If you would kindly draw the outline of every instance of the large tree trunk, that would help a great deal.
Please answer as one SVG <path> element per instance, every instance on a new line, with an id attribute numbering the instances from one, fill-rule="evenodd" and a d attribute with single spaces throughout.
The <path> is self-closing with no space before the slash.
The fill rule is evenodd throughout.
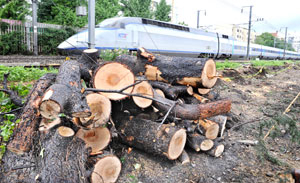
<path id="1" fill-rule="evenodd" d="M 178 158 L 182 152 L 184 148 L 186 140 L 186 134 L 185 130 L 174 126 L 168 125 L 162 125 L 161 128 L 159 124 L 148 120 L 134 118 L 130 120 L 120 116 L 116 116 L 116 123 L 117 129 L 120 133 L 120 136 L 123 142 L 129 145 L 149 153 L 154 153 L 154 154 L 167 156 L 171 161 Z"/>
<path id="2" fill-rule="evenodd" d="M 219 101 L 202 104 L 175 104 L 175 107 L 171 111 L 170 115 L 177 116 L 175 117 L 183 119 L 188 120 L 193 120 L 204 119 L 221 114 L 228 113 L 231 109 L 231 100 L 227 100 L 223 99 L 225 100 L 219 100 Z M 170 100 L 162 97 L 158 95 L 158 94 L 154 92 L 154 98 L 160 101 L 162 102 L 160 102 L 154 101 L 153 104 L 156 108 L 163 112 L 167 112 L 174 103 L 175 101 Z"/>
<path id="3" fill-rule="evenodd" d="M 33 136 L 35 136 L 35 133 L 38 127 L 40 119 L 38 110 L 42 95 L 47 88 L 55 81 L 56 74 L 46 74 L 38 80 L 33 87 L 28 97 L 22 112 L 20 121 L 14 131 L 13 138 L 9 143 L 7 146 L 8 149 L 13 152 L 17 154 L 22 154 L 29 151 L 31 147 L 32 143 Z"/>
<path id="4" fill-rule="evenodd" d="M 92 75 L 94 71 L 99 65 L 99 64 L 97 61 L 97 60 L 99 57 L 99 51 L 96 49 L 86 49 L 88 50 L 84 50 L 80 58 L 77 60 L 80 66 L 80 71 L 81 77 L 90 87 L 92 83 L 91 84 Z"/>
<path id="5" fill-rule="evenodd" d="M 155 55 L 155 59 L 151 62 L 144 58 L 126 55 L 122 55 L 116 58 L 117 61 L 122 63 L 128 65 L 135 74 L 143 73 L 150 80 L 162 81 L 167 82 L 171 84 L 177 84 L 188 85 L 196 87 L 202 87 L 209 88 L 213 87 L 217 80 L 216 75 L 216 67 L 214 62 L 212 59 L 200 58 L 174 57 L 169 57 L 165 56 Z"/>
<path id="6" fill-rule="evenodd" d="M 87 182 L 86 177 L 87 177 L 86 172 L 85 165 L 89 153 L 85 147 L 85 143 L 80 139 L 76 137 L 72 136 L 72 129 L 62 126 L 56 130 L 52 130 L 51 133 L 47 134 L 45 139 L 42 144 L 42 162 L 38 178 L 39 182 L 45 182 L 54 183 L 58 182 L 71 183 L 83 183 Z"/>
<path id="7" fill-rule="evenodd" d="M 78 61 L 66 61 L 60 66 L 58 75 L 57 76 L 55 84 L 50 87 L 45 93 L 43 97 L 42 102 L 40 106 L 40 111 L 42 116 L 48 119 L 54 119 L 58 117 L 59 113 L 65 113 L 71 116 L 76 117 L 88 117 L 91 113 L 86 100 L 82 93 L 82 87 L 80 77 L 81 77 L 80 72 L 80 67 Z"/>

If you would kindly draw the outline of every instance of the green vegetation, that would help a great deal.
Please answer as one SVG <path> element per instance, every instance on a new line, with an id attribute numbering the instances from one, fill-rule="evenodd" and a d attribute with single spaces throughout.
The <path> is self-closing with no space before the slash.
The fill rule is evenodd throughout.
<path id="1" fill-rule="evenodd" d="M 29 93 L 32 86 L 31 84 L 25 84 L 22 82 L 28 82 L 39 79 L 43 74 L 51 72 L 56 74 L 57 70 L 52 68 L 46 69 L 41 70 L 37 68 L 12 67 L 0 66 L 0 82 L 2 82 L 4 73 L 11 72 L 7 80 L 10 81 L 9 86 L 10 89 L 17 92 L 19 96 L 23 97 L 23 104 L 26 97 Z M 6 149 L 6 144 L 13 132 L 13 130 L 19 121 L 13 113 L 8 113 L 10 114 L 5 114 L 0 116 L 0 160 Z M 19 107 L 14 105 L 8 95 L 3 92 L 0 92 L 0 100 L 1 108 L 0 113 L 6 113 L 18 108 Z M 19 82 L 16 84 L 12 82 Z"/>
<path id="2" fill-rule="evenodd" d="M 157 4 L 156 10 L 154 14 L 155 19 L 158 20 L 162 21 L 169 22 L 171 19 L 169 15 L 169 14 L 171 11 L 171 6 L 169 5 L 167 5 L 166 0 L 161 0 L 158 5 Z"/>
<path id="3" fill-rule="evenodd" d="M 0 19 L 8 19 L 19 20 L 24 21 L 27 14 L 28 16 L 30 12 L 29 9 L 29 3 L 25 0 L 0 0 L 0 8 L 1 6 L 0 13 Z"/>
<path id="4" fill-rule="evenodd" d="M 8 73 L 9 72 L 10 74 L 8 78 L 8 81 L 22 82 L 26 82 L 39 79 L 39 78 L 45 74 L 50 72 L 52 73 L 56 73 L 58 72 L 57 69 L 51 68 L 47 69 L 47 68 L 42 69 L 31 67 L 32 68 L 27 68 L 19 66 L 15 67 L 9 67 L 0 65 L 0 80 L 2 83 L 4 73 Z"/>
<path id="5" fill-rule="evenodd" d="M 254 67 L 259 67 L 276 66 L 283 66 L 287 63 L 291 64 L 290 63 L 296 62 L 298 61 L 284 60 L 262 60 L 256 61 L 258 60 L 254 60 L 247 62 L 233 62 L 226 60 L 228 61 L 222 62 L 220 62 L 216 61 L 216 66 L 217 70 L 221 70 L 231 68 L 229 69 L 234 69 L 246 64 L 250 64 Z"/>
<path id="6" fill-rule="evenodd" d="M 124 54 L 128 54 L 128 50 L 124 49 L 116 49 L 112 50 L 101 50 L 100 55 L 101 58 L 105 61 L 111 61 L 115 60 L 117 56 Z"/>
<path id="7" fill-rule="evenodd" d="M 281 39 L 275 37 L 270 33 L 264 32 L 266 33 L 261 34 L 261 35 L 256 37 L 255 42 L 257 44 L 268 46 L 270 47 L 274 47 L 274 43 L 276 48 L 284 49 L 285 44 L 284 43 L 285 41 Z M 289 43 L 287 43 L 287 50 L 294 51 L 295 51 L 291 44 Z"/>

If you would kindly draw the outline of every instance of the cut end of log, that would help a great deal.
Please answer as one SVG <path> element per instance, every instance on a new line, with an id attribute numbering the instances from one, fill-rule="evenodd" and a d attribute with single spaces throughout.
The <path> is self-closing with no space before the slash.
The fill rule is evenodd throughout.
<path id="1" fill-rule="evenodd" d="M 89 54 L 90 53 L 95 53 L 99 51 L 96 49 L 86 49 L 82 52 Z"/>
<path id="2" fill-rule="evenodd" d="M 111 139 L 111 135 L 109 130 L 105 127 L 97 127 L 99 128 L 94 128 L 89 130 L 85 130 L 81 129 L 77 132 L 76 136 L 80 138 L 85 142 L 87 147 L 91 147 L 92 149 L 92 153 L 96 153 L 106 148 L 109 143 Z"/>
<path id="3" fill-rule="evenodd" d="M 47 131 L 59 124 L 61 123 L 61 119 L 59 118 L 53 119 L 53 120 L 51 119 L 43 118 L 40 123 L 39 127 L 39 131 Z"/>
<path id="4" fill-rule="evenodd" d="M 204 88 L 198 88 L 198 93 L 202 95 L 204 95 L 210 92 L 210 89 Z"/>
<path id="5" fill-rule="evenodd" d="M 221 156 L 224 151 L 225 146 L 222 144 L 217 145 L 215 148 L 212 149 L 212 150 L 209 154 L 215 157 L 217 157 Z"/>
<path id="6" fill-rule="evenodd" d="M 65 137 L 70 137 L 74 136 L 75 132 L 70 128 L 68 127 L 62 126 L 58 128 L 58 132 L 60 136 Z"/>
<path id="7" fill-rule="evenodd" d="M 112 63 L 108 63 L 100 67 L 95 73 L 93 82 L 94 88 L 98 89 L 113 90 L 119 90 L 128 86 L 134 83 L 134 74 L 124 65 L 119 63 L 113 62 Z M 120 100 L 125 98 L 127 96 L 117 93 L 111 93 L 99 92 L 103 95 L 107 97 L 112 100 Z M 130 87 L 123 91 L 125 93 L 131 93 L 134 87 Z"/>
<path id="8" fill-rule="evenodd" d="M 183 129 L 181 129 L 176 132 L 175 133 L 171 139 L 169 144 L 168 153 L 168 158 L 171 160 L 177 159 L 181 154 L 183 150 L 186 143 L 186 136 L 187 138 L 186 131 Z"/>
<path id="9" fill-rule="evenodd" d="M 193 87 L 192 86 L 188 86 L 187 89 L 187 93 L 192 96 L 194 94 Z"/>
<path id="10" fill-rule="evenodd" d="M 121 169 L 121 164 L 120 159 L 113 155 L 108 155 L 110 156 L 106 156 L 98 161 L 95 165 L 94 170 L 91 176 L 91 182 L 94 183 L 109 183 L 116 182 L 120 173 Z"/>
<path id="11" fill-rule="evenodd" d="M 165 98 L 165 95 L 163 91 L 159 89 L 155 89 L 155 92 L 162 97 Z"/>
<path id="12" fill-rule="evenodd" d="M 216 139 L 218 135 L 219 131 L 219 125 L 217 124 L 213 124 L 211 125 L 207 128 L 207 129 L 205 134 L 206 138 L 211 139 Z"/>
<path id="13" fill-rule="evenodd" d="M 200 149 L 203 151 L 207 151 L 211 149 L 214 145 L 214 142 L 210 139 L 205 139 L 200 145 Z"/>
<path id="14" fill-rule="evenodd" d="M 205 64 L 204 68 L 203 69 L 201 77 L 202 83 L 203 86 L 207 88 L 212 88 L 215 84 L 217 80 L 217 77 L 215 77 L 217 73 L 216 70 L 216 65 L 213 59 L 209 59 Z"/>
<path id="15" fill-rule="evenodd" d="M 154 92 L 153 94 L 153 90 L 151 86 L 147 81 L 144 81 L 134 86 L 134 88 L 132 92 L 133 94 L 137 94 L 153 98 Z M 146 108 L 150 106 L 152 104 L 152 100 L 146 99 L 141 97 L 133 96 L 132 98 L 136 105 L 142 108 Z"/>
<path id="16" fill-rule="evenodd" d="M 72 114 L 72 117 L 85 118 L 86 118 L 91 116 L 91 112 L 88 110 L 84 111 L 74 112 Z"/>
<path id="17" fill-rule="evenodd" d="M 61 111 L 61 107 L 57 102 L 50 100 L 46 100 L 42 102 L 40 106 L 40 113 L 44 118 L 51 119 L 55 119 L 60 117 L 58 116 Z"/>
<path id="18" fill-rule="evenodd" d="M 86 97 L 87 102 L 91 110 L 92 114 L 90 117 L 86 118 L 82 118 L 80 119 L 83 125 L 85 125 L 88 121 L 92 121 L 93 124 L 87 124 L 87 126 L 91 128 L 96 127 L 100 127 L 100 126 L 105 124 L 109 119 L 111 111 L 111 104 L 110 100 L 106 97 L 100 94 L 96 93 L 90 93 L 92 94 L 88 94 Z"/>

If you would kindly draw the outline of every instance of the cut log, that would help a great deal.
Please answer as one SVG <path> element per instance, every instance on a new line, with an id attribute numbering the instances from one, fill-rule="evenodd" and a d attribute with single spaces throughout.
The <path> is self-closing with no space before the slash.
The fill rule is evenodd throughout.
<path id="1" fill-rule="evenodd" d="M 134 88 L 132 92 L 133 94 L 137 94 L 153 98 L 153 90 L 150 84 L 146 81 L 142 81 L 142 82 L 134 86 Z M 145 108 L 149 107 L 152 103 L 152 100 L 147 99 L 135 96 L 132 97 L 136 105 L 140 107 L 141 108 Z"/>
<path id="2" fill-rule="evenodd" d="M 198 122 L 200 126 L 201 132 L 206 138 L 211 139 L 216 139 L 219 133 L 219 125 L 217 123 L 210 120 L 205 119 L 203 120 L 199 120 Z"/>
<path id="3" fill-rule="evenodd" d="M 206 153 L 214 157 L 220 157 L 224 151 L 225 146 L 223 144 L 217 143 L 215 141 L 215 143 L 212 149 L 208 151 L 206 151 Z"/>
<path id="4" fill-rule="evenodd" d="M 159 89 L 155 89 L 155 92 L 159 94 L 161 97 L 165 98 L 165 95 L 163 91 Z"/>
<path id="5" fill-rule="evenodd" d="M 48 119 L 53 119 L 57 118 L 59 113 L 64 113 L 71 116 L 76 117 L 88 117 L 91 113 L 85 98 L 82 94 L 81 91 L 82 88 L 80 78 L 80 67 L 78 62 L 73 60 L 64 62 L 60 67 L 58 75 L 57 75 L 55 84 L 50 87 L 45 93 L 43 97 L 42 102 L 40 106 L 41 115 Z"/>
<path id="6" fill-rule="evenodd" d="M 155 88 L 159 89 L 163 91 L 167 97 L 174 100 L 178 98 L 179 95 L 183 95 L 187 93 L 187 86 L 177 85 L 173 86 L 169 84 L 157 81 L 150 81 L 150 85 L 151 84 L 153 88 Z"/>
<path id="7" fill-rule="evenodd" d="M 194 120 L 203 119 L 221 114 L 228 113 L 231 109 L 231 101 L 229 100 L 223 99 L 225 100 L 219 100 L 219 101 L 202 104 L 176 104 L 172 111 L 171 111 L 170 115 L 176 116 L 178 118 L 189 120 Z M 154 98 L 162 102 L 159 102 L 153 101 L 153 105 L 162 112 L 167 112 L 171 106 L 172 106 L 175 101 L 160 97 L 159 95 L 154 92 Z"/>
<path id="8" fill-rule="evenodd" d="M 52 119 L 42 118 L 42 119 L 39 126 L 39 131 L 42 132 L 42 131 L 46 132 L 50 130 L 52 128 L 60 124 L 61 123 L 61 119 L 60 118 Z"/>
<path id="9" fill-rule="evenodd" d="M 106 155 L 97 161 L 97 163 L 95 164 L 93 172 L 91 176 L 91 183 L 111 183 L 116 182 L 120 173 L 121 169 L 121 162 L 118 157 L 117 157 L 113 155 Z"/>
<path id="10" fill-rule="evenodd" d="M 153 153 L 159 155 L 163 155 L 172 160 L 177 159 L 183 151 L 186 141 L 186 134 L 185 130 L 174 126 L 168 125 L 163 125 L 159 128 L 160 124 L 147 120 L 134 118 L 130 120 L 120 116 L 116 116 L 116 124 L 118 124 L 117 129 L 120 133 L 121 139 L 124 143 L 149 153 Z"/>
<path id="11" fill-rule="evenodd" d="M 182 165 L 190 163 L 190 159 L 188 154 L 184 149 L 183 151 L 179 158 L 181 162 Z"/>
<path id="12" fill-rule="evenodd" d="M 99 66 L 99 62 L 98 64 L 97 60 L 99 57 L 99 53 L 98 49 L 87 49 L 83 51 L 81 57 L 77 60 L 80 65 L 80 70 L 81 78 L 88 83 L 92 82 L 91 81 L 94 70 Z"/>
<path id="13" fill-rule="evenodd" d="M 217 115 L 219 116 L 210 117 L 209 120 L 210 120 L 217 123 L 219 126 L 219 130 L 218 137 L 222 137 L 226 128 L 227 116 L 221 115 Z"/>
<path id="14" fill-rule="evenodd" d="M 208 99 L 195 93 L 194 92 L 192 87 L 190 85 L 187 89 L 187 93 L 195 98 L 201 103 L 207 103 L 210 101 Z"/>
<path id="15" fill-rule="evenodd" d="M 9 150 L 17 154 L 23 154 L 24 152 L 28 152 L 31 148 L 32 143 L 32 139 L 38 127 L 38 124 L 40 120 L 38 109 L 39 108 L 39 104 L 41 101 L 41 96 L 45 91 L 55 80 L 56 74 L 50 74 L 50 73 L 43 76 L 35 83 L 28 96 L 25 105 L 21 114 L 20 121 L 17 125 L 14 131 L 13 138 L 8 144 L 7 147 Z"/>
<path id="16" fill-rule="evenodd" d="M 187 140 L 189 147 L 190 147 L 196 151 L 196 152 L 203 151 L 207 151 L 211 149 L 213 147 L 214 143 L 211 139 L 207 139 L 207 138 L 197 133 L 192 133 L 194 134 L 188 134 Z"/>
<path id="17" fill-rule="evenodd" d="M 205 88 L 198 88 L 198 90 L 199 94 L 204 95 L 210 92 L 211 89 Z"/>
<path id="18" fill-rule="evenodd" d="M 110 62 L 101 66 L 96 70 L 94 75 L 93 78 L 93 84 L 94 88 L 98 89 L 111 90 L 119 90 L 133 84 L 135 79 L 133 73 L 129 70 L 127 66 L 116 62 Z M 126 98 L 127 96 L 122 94 L 116 93 L 99 92 L 103 95 L 107 97 L 112 100 L 120 100 Z M 127 93 L 131 93 L 134 87 L 130 87 L 123 91 L 123 92 Z"/>
<path id="19" fill-rule="evenodd" d="M 85 175 L 86 175 L 85 162 L 87 161 L 88 153 L 82 140 L 74 136 L 74 131 L 70 128 L 62 126 L 50 133 L 46 136 L 44 141 L 42 141 L 42 145 L 41 149 L 43 149 L 42 154 L 42 162 L 39 168 L 38 179 L 41 182 L 61 182 L 68 183 L 87 182 Z"/>
<path id="20" fill-rule="evenodd" d="M 111 101 L 106 97 L 98 93 L 89 93 L 86 97 L 87 102 L 90 108 L 92 113 L 90 117 L 86 118 L 80 118 L 80 120 L 83 126 L 85 127 L 92 128 L 99 127 L 105 125 L 108 120 L 109 120 L 111 112 Z"/>
<path id="21" fill-rule="evenodd" d="M 92 148 L 92 152 L 90 153 L 97 153 L 107 147 L 111 140 L 111 135 L 109 130 L 105 127 L 97 127 L 99 128 L 94 128 L 89 130 L 85 130 L 81 129 L 76 133 L 76 136 L 80 138 L 85 141 L 87 147 L 91 147 Z"/>
<path id="22" fill-rule="evenodd" d="M 152 80 L 167 82 L 171 84 L 180 84 L 189 86 L 210 88 L 213 87 L 217 80 L 216 76 L 216 67 L 215 63 L 212 59 L 202 58 L 173 57 L 162 56 L 160 55 L 155 55 L 155 61 L 150 62 L 145 58 L 138 58 L 134 56 L 122 55 L 118 57 L 117 56 L 116 60 L 127 65 L 132 69 L 135 74 L 142 73 L 147 76 L 147 79 Z"/>

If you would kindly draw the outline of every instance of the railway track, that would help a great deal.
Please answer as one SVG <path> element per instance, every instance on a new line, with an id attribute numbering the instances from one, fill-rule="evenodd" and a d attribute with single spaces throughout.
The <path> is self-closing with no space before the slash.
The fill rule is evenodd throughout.
<path id="1" fill-rule="evenodd" d="M 0 65 L 9 66 L 23 66 L 27 67 L 34 66 L 58 66 L 66 60 L 66 56 L 35 56 L 17 55 L 13 55 L 9 56 L 0 56 Z M 71 56 L 73 57 L 71 58 L 77 58 L 75 57 Z"/>

